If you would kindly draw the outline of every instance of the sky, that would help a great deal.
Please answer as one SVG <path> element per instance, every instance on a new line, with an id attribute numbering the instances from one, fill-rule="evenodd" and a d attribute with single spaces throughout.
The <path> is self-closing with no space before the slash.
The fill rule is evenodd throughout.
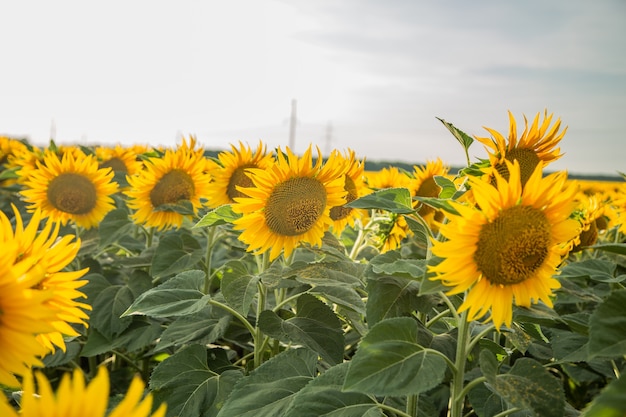
<path id="1" fill-rule="evenodd" d="M 569 128 L 559 148 L 566 155 L 548 167 L 580 174 L 613 174 L 626 171 L 626 52 L 626 3 L 622 0 L 431 1 L 409 0 L 278 0 L 180 1 L 114 0 L 103 2 L 68 0 L 27 0 L 0 3 L 0 135 L 27 138 L 33 143 L 44 147 L 52 136 L 58 144 L 139 144 L 174 146 L 192 134 L 206 149 L 225 149 L 241 141 L 255 148 L 260 140 L 270 148 L 287 146 L 293 99 L 297 104 L 294 150 L 301 154 L 311 143 L 327 154 L 332 149 L 354 149 L 358 157 L 374 161 L 398 161 L 420 164 L 438 157 L 451 166 L 465 166 L 465 152 L 437 119 L 445 119 L 472 136 L 489 136 L 484 126 L 509 134 L 508 110 L 515 116 L 521 134 L 524 114 L 530 120 L 546 110 Z M 487 156 L 484 146 L 476 142 L 469 150 L 473 161 Z"/>

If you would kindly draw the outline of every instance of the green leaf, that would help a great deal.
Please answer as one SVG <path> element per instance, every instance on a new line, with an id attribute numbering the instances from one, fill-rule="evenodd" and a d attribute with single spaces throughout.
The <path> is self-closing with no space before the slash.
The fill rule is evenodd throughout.
<path id="1" fill-rule="evenodd" d="M 495 385 L 490 386 L 513 407 L 517 407 L 526 410 L 532 411 L 534 416 L 551 417 L 563 417 L 565 405 L 565 397 L 561 381 L 554 377 L 538 362 L 529 358 L 520 358 L 514 364 L 508 374 L 497 375 Z"/>
<path id="2" fill-rule="evenodd" d="M 221 291 L 228 305 L 243 315 L 247 315 L 251 304 L 258 291 L 258 284 L 260 277 L 257 275 L 251 275 L 243 262 L 239 261 L 231 261 L 226 265 L 221 282 Z"/>
<path id="3" fill-rule="evenodd" d="M 349 262 L 342 261 L 340 262 L 324 262 L 311 264 L 307 264 L 301 268 L 293 268 L 297 281 L 308 285 L 331 286 L 361 287 L 363 284 L 360 277 L 364 269 L 362 265 L 351 261 Z"/>
<path id="4" fill-rule="evenodd" d="M 175 203 L 171 204 L 161 204 L 157 207 L 153 208 L 154 211 L 161 212 L 174 212 L 183 215 L 194 215 L 195 211 L 192 202 L 188 200 L 180 200 Z"/>
<path id="5" fill-rule="evenodd" d="M 214 342 L 223 337 L 230 323 L 232 316 L 220 309 L 208 306 L 197 312 L 180 317 L 170 324 L 162 334 L 160 339 L 155 348 L 158 351 L 165 349 L 172 346 L 178 346 L 190 343 L 194 343 L 206 345 Z"/>
<path id="6" fill-rule="evenodd" d="M 464 132 L 457 128 L 452 124 L 448 122 L 443 119 L 436 117 L 452 134 L 458 141 L 463 147 L 466 152 L 474 141 L 475 140 Z"/>
<path id="7" fill-rule="evenodd" d="M 380 417 L 384 416 L 383 412 L 377 407 L 375 402 L 369 396 L 359 393 L 342 391 L 342 387 L 350 362 L 344 362 L 329 369 L 324 373 L 310 382 L 297 393 L 283 417 L 317 417 L 321 416 L 344 417 Z"/>
<path id="8" fill-rule="evenodd" d="M 89 329 L 87 341 L 81 352 L 81 356 L 90 357 L 106 353 L 118 348 L 122 348 L 129 352 L 134 352 L 142 349 L 154 343 L 159 337 L 164 329 L 157 323 L 148 322 L 144 319 L 136 318 L 124 332 L 115 338 L 107 338 L 95 329 Z"/>
<path id="9" fill-rule="evenodd" d="M 374 209 L 383 210 L 399 214 L 406 214 L 414 212 L 410 191 L 406 188 L 386 188 L 364 196 L 344 205 L 347 207 L 362 209 Z"/>
<path id="10" fill-rule="evenodd" d="M 413 215 L 405 215 L 404 218 L 409 228 L 413 232 L 414 236 L 412 238 L 413 241 L 420 246 L 426 248 L 430 246 L 430 240 L 432 236 L 432 232 L 428 225 L 418 213 L 414 213 Z"/>
<path id="11" fill-rule="evenodd" d="M 297 301 L 296 317 L 284 320 L 272 311 L 267 310 L 262 312 L 259 319 L 259 328 L 269 336 L 283 342 L 303 345 L 315 351 L 325 360 L 332 364 L 340 363 L 343 359 L 344 345 L 344 337 L 340 321 L 333 311 L 324 303 L 312 295 L 302 294 Z"/>
<path id="12" fill-rule="evenodd" d="M 498 362 L 494 353 L 487 349 L 482 349 L 479 355 L 479 361 L 480 369 L 483 375 L 487 380 L 490 384 L 494 385 L 496 382 L 496 378 L 498 371 Z"/>
<path id="13" fill-rule="evenodd" d="M 591 358 L 597 357 L 610 358 L 619 358 L 626 354 L 626 289 L 614 291 L 604 302 L 601 302 L 591 316 L 590 321 L 589 354 Z"/>
<path id="14" fill-rule="evenodd" d="M 397 251 L 389 251 L 382 254 L 378 255 L 371 259 L 370 264 L 373 271 L 377 274 L 400 275 L 413 278 L 420 279 L 423 277 L 426 270 L 426 259 L 402 259 L 400 252 L 396 250 Z"/>
<path id="15" fill-rule="evenodd" d="M 100 236 L 99 245 L 101 247 L 107 247 L 121 239 L 123 237 L 129 235 L 134 227 L 135 227 L 133 223 L 130 219 L 126 209 L 121 208 L 110 211 L 99 224 L 98 231 Z"/>
<path id="16" fill-rule="evenodd" d="M 442 188 L 438 196 L 441 199 L 449 199 L 453 197 L 457 192 L 456 186 L 453 181 L 446 177 L 437 175 L 432 178 L 438 186 Z"/>
<path id="17" fill-rule="evenodd" d="M 171 317 L 185 315 L 197 312 L 206 306 L 210 297 L 202 292 L 204 286 L 205 272 L 197 270 L 191 270 L 179 274 L 162 284 L 141 294 L 133 303 L 121 316 L 138 315 L 145 315 L 155 317 Z"/>
<path id="18" fill-rule="evenodd" d="M 459 215 L 458 211 L 450 204 L 453 199 L 446 199 L 434 197 L 425 197 L 415 196 L 414 199 L 420 202 L 436 209 L 442 210 L 455 215 Z"/>
<path id="19" fill-rule="evenodd" d="M 608 244 L 598 244 L 590 247 L 590 248 L 608 252 L 624 255 L 626 255 L 626 243 L 614 243 Z"/>
<path id="20" fill-rule="evenodd" d="M 559 275 L 559 279 L 587 277 L 595 281 L 604 282 L 616 282 L 614 275 L 617 266 L 614 262 L 598 259 L 587 259 L 582 261 L 570 263 L 563 267 Z"/>
<path id="21" fill-rule="evenodd" d="M 66 350 L 57 349 L 52 353 L 44 357 L 42 360 L 45 366 L 51 368 L 56 367 L 67 364 L 76 358 L 81 350 L 81 343 L 77 340 L 73 340 L 71 341 L 66 341 Z"/>
<path id="22" fill-rule="evenodd" d="M 133 296 L 129 286 L 114 285 L 106 288 L 98 294 L 93 304 L 93 310 L 90 316 L 90 325 L 92 326 L 108 338 L 111 339 L 118 335 L 128 327 L 132 321 L 132 317 L 121 317 L 122 315 L 133 302 Z"/>
<path id="23" fill-rule="evenodd" d="M 317 294 L 336 304 L 352 310 L 360 314 L 364 315 L 366 314 L 365 305 L 361 296 L 354 288 L 335 286 L 316 286 L 308 292 L 312 294 Z"/>
<path id="24" fill-rule="evenodd" d="M 418 326 L 414 319 L 405 317 L 383 320 L 373 326 L 364 338 L 351 362 L 343 389 L 349 391 L 356 391 L 376 395 L 388 395 L 395 396 L 416 394 L 430 390 L 442 382 L 446 369 L 446 362 L 439 356 L 425 351 L 423 347 L 416 342 L 418 335 Z"/>
<path id="25" fill-rule="evenodd" d="M 316 369 L 318 354 L 308 349 L 299 348 L 284 351 L 263 364 L 258 368 L 251 372 L 250 375 L 239 380 L 219 413 L 217 417 L 270 417 L 283 416 L 285 411 L 289 408 L 298 392 L 310 382 L 317 373 Z"/>
<path id="26" fill-rule="evenodd" d="M 240 371 L 228 370 L 220 374 L 215 373 L 208 368 L 207 361 L 207 349 L 199 345 L 193 345 L 183 349 L 166 359 L 155 368 L 150 379 L 150 387 L 154 394 L 155 405 L 167 401 L 167 417 L 213 417 L 217 415 L 222 405 L 232 390 L 236 382 L 243 377 Z"/>
<path id="27" fill-rule="evenodd" d="M 622 377 L 612 382 L 606 386 L 598 396 L 596 396 L 589 406 L 585 409 L 581 415 L 581 417 L 622 417 L 626 415 L 626 401 L 624 401 L 624 393 L 626 393 L 626 377 L 624 377 L 624 370 L 622 370 Z"/>
<path id="28" fill-rule="evenodd" d="M 232 223 L 236 220 L 241 217 L 241 214 L 235 213 L 232 209 L 232 205 L 223 205 L 213 210 L 208 213 L 199 221 L 192 228 L 209 227 Z"/>
<path id="29" fill-rule="evenodd" d="M 204 256 L 200 243 L 188 232 L 180 230 L 165 234 L 160 240 L 156 249 L 152 262 L 151 270 L 153 277 L 158 278 L 168 276 L 187 270 L 192 269 Z"/>

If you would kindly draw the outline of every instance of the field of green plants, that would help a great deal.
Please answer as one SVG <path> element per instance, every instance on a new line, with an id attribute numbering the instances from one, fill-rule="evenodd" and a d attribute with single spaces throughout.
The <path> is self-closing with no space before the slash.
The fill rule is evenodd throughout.
<path id="1" fill-rule="evenodd" d="M 487 128 L 486 136 L 471 136 L 440 118 L 450 137 L 442 146 L 462 146 L 468 165 L 453 175 L 445 162 L 437 158 L 406 170 L 393 166 L 370 172 L 354 150 L 335 150 L 324 158 L 313 144 L 300 156 L 288 148 L 267 149 L 266 145 L 239 143 L 211 158 L 192 135 L 173 148 L 155 148 L 143 145 L 79 146 L 51 142 L 44 149 L 18 139 L 0 137 L 0 400 L 0 416 L 336 417 L 531 416 L 617 417 L 626 415 L 626 316 L 626 186 L 624 181 L 571 180 L 565 172 L 550 172 L 550 165 L 568 146 L 566 129 L 546 111 L 519 126 L 511 113 L 508 135 Z M 484 159 L 470 160 L 471 154 L 483 153 Z"/>

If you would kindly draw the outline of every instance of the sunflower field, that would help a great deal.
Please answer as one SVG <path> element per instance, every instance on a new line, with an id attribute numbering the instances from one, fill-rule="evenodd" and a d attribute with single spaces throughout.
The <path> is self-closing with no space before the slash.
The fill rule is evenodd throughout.
<path id="1" fill-rule="evenodd" d="M 21 140 L 0 136 L 0 412 L 0 416 L 117 417 L 309 417 L 566 416 L 609 417 L 626 415 L 626 264 L 626 183 L 619 176 L 613 181 L 574 180 L 564 171 L 551 172 L 548 164 L 563 156 L 559 146 L 567 147 L 566 129 L 546 111 L 525 122 L 521 134 L 511 112 L 508 136 L 486 127 L 488 137 L 472 136 L 439 118 L 465 152 L 468 165 L 454 173 L 440 158 L 406 170 L 391 166 L 371 172 L 353 150 L 334 150 L 325 159 L 313 144 L 300 156 L 287 147 L 268 150 L 263 141 L 253 146 L 239 142 L 212 158 L 192 135 L 171 149 L 142 146 L 64 146 L 52 142 L 43 149 Z M 483 147 L 485 158 L 471 161 L 469 147 Z"/>

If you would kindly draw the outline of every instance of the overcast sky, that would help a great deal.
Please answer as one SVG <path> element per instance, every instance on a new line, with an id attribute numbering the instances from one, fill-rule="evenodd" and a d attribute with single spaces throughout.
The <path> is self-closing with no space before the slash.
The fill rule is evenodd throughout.
<path id="1" fill-rule="evenodd" d="M 463 150 L 435 117 L 446 119 L 471 135 L 486 136 L 483 125 L 508 133 L 507 109 L 512 111 L 523 128 L 522 113 L 531 118 L 546 108 L 570 127 L 560 146 L 565 156 L 550 167 L 577 173 L 613 173 L 626 170 L 626 2 L 622 0 L 430 1 L 404 0 L 275 0 L 183 1 L 114 0 L 106 1 L 4 1 L 0 6 L 0 135 L 27 136 L 32 142 L 45 146 L 52 133 L 58 143 L 112 144 L 117 142 L 172 146 L 191 133 L 208 149 L 222 149 L 240 140 L 255 146 L 261 139 L 271 147 L 288 144 L 291 101 L 297 99 L 296 151 L 301 152 L 310 142 L 325 150 L 351 148 L 367 159 L 420 163 L 438 156 L 451 165 L 464 165 Z M 475 142 L 470 155 L 485 158 L 484 147 Z"/>

